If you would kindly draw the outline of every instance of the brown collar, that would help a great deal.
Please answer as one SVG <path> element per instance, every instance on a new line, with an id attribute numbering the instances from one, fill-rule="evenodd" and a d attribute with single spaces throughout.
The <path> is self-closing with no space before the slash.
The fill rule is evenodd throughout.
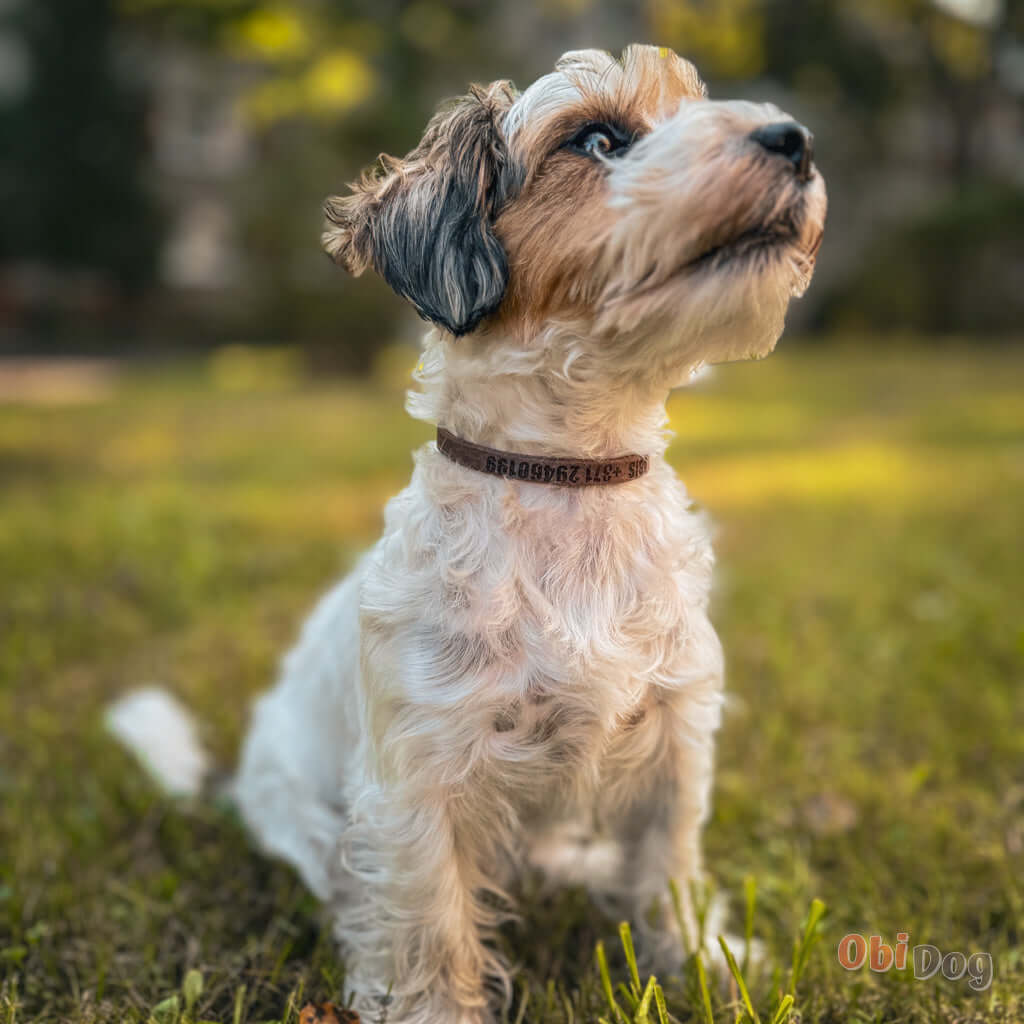
<path id="1" fill-rule="evenodd" d="M 490 475 L 529 482 L 572 487 L 616 484 L 639 478 L 648 472 L 651 462 L 647 455 L 629 454 L 610 459 L 577 459 L 512 453 L 484 446 L 457 437 L 441 427 L 437 427 L 437 449 L 457 464 Z"/>

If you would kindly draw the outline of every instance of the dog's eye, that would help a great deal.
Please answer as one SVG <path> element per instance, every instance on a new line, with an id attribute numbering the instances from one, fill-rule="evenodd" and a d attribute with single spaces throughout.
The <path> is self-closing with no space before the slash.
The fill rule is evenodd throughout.
<path id="1" fill-rule="evenodd" d="M 620 130 L 606 124 L 588 124 L 573 136 L 567 144 L 569 148 L 583 155 L 595 158 L 621 155 L 628 149 L 632 139 Z"/>

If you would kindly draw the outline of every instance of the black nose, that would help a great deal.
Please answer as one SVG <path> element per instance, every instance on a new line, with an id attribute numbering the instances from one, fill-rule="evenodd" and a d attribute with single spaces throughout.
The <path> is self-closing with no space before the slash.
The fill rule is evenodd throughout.
<path id="1" fill-rule="evenodd" d="M 793 121 L 788 121 L 764 125 L 751 133 L 750 138 L 762 146 L 765 150 L 779 155 L 790 161 L 801 179 L 807 179 L 810 175 L 810 171 L 813 154 L 813 136 L 801 125 Z"/>

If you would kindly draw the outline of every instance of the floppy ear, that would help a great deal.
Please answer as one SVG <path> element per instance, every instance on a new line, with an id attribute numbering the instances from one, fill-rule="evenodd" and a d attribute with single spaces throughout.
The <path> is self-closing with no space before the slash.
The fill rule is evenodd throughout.
<path id="1" fill-rule="evenodd" d="M 487 87 L 477 87 L 432 118 L 419 145 L 403 160 L 381 155 L 378 167 L 352 186 L 352 195 L 329 198 L 325 203 L 326 225 L 321 241 L 327 254 L 356 276 L 371 265 L 397 293 L 410 300 L 421 316 L 457 336 L 468 333 L 499 306 L 509 278 L 506 255 L 493 230 L 494 217 L 519 183 L 498 124 L 516 96 L 509 82 L 497 82 Z"/>

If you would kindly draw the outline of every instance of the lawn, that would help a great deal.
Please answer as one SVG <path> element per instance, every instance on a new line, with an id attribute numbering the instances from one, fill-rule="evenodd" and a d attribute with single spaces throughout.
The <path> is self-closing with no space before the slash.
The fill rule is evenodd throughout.
<path id="1" fill-rule="evenodd" d="M 794 942 L 813 898 L 828 906 L 795 996 L 802 1022 L 1022 1020 L 1024 1012 L 1024 351 L 905 348 L 853 342 L 826 351 L 790 344 L 763 364 L 724 367 L 671 401 L 674 464 L 717 525 L 718 568 L 715 616 L 727 654 L 730 701 L 720 741 L 714 812 L 705 836 L 708 864 L 743 932 L 745 878 L 757 888 L 752 928 L 768 950 L 764 968 L 747 972 L 754 1007 L 767 1022 L 788 982 Z M 295 1022 L 305 1000 L 344 999 L 344 972 L 313 903 L 290 870 L 254 854 L 229 809 L 211 802 L 181 807 L 163 798 L 102 730 L 102 710 L 113 697 L 142 682 L 161 681 L 197 711 L 212 750 L 229 767 L 244 729 L 248 701 L 271 681 L 278 658 L 318 594 L 378 532 L 382 504 L 409 476 L 411 450 L 429 431 L 403 415 L 398 375 L 385 369 L 371 382 L 300 382 L 286 358 L 228 353 L 205 365 L 120 370 L 76 394 L 73 388 L 0 407 L 0 1022 L 174 1020 L 173 996 L 191 968 L 203 976 L 190 1016 L 197 1020 Z M 579 891 L 550 900 L 527 881 L 525 918 L 502 937 L 522 966 L 510 1021 L 547 1022 L 613 1020 L 595 965 L 595 943 L 605 941 L 614 982 L 629 980 L 614 921 L 604 920 Z M 852 932 L 993 957 L 994 979 L 988 988 L 900 971 L 845 970 L 836 958 L 840 938 Z M 693 962 L 664 982 L 669 1011 L 681 1021 L 705 1019 Z M 737 1020 L 737 990 L 712 991 L 716 1022 Z"/>

